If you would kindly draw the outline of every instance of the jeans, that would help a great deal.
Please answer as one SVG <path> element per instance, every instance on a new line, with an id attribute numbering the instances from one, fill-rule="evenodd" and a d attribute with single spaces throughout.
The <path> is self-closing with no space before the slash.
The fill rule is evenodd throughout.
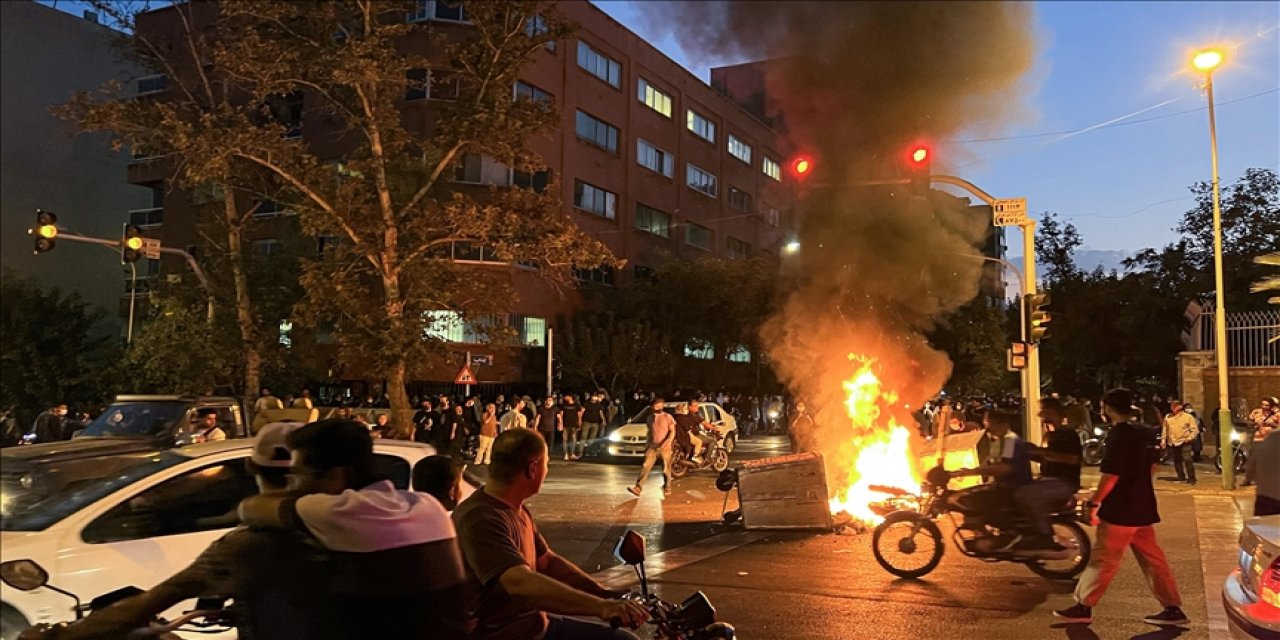
<path id="1" fill-rule="evenodd" d="M 1060 478 L 1051 477 L 1038 479 L 1030 484 L 1018 487 L 1013 493 L 1019 509 L 1031 517 L 1037 534 L 1052 535 L 1050 514 L 1060 510 L 1070 497 L 1074 495 L 1074 491 L 1069 484 Z"/>
<path id="2" fill-rule="evenodd" d="M 1153 526 L 1127 527 L 1101 522 L 1098 527 L 1091 560 L 1079 580 L 1074 593 L 1077 602 L 1093 608 L 1101 599 L 1122 564 L 1125 548 L 1131 548 L 1149 587 L 1162 607 L 1181 606 L 1181 600 L 1176 581 L 1165 556 L 1157 541 Z"/>
<path id="3" fill-rule="evenodd" d="M 1191 458 L 1192 443 L 1188 442 L 1180 445 L 1171 445 L 1174 468 L 1179 479 L 1185 479 L 1191 482 L 1196 482 L 1196 471 Z"/>
<path id="4" fill-rule="evenodd" d="M 482 464 L 486 465 L 490 464 L 492 445 L 496 437 L 491 436 L 486 436 L 482 434 L 479 437 L 479 446 L 475 457 L 474 464 Z"/>
<path id="5" fill-rule="evenodd" d="M 664 487 L 670 487 L 672 484 L 671 467 L 673 448 L 669 441 L 667 445 L 660 448 L 650 448 L 646 450 L 644 462 L 641 470 L 635 485 L 638 488 L 642 488 L 645 481 L 659 458 L 661 458 L 663 465 Z"/>
<path id="6" fill-rule="evenodd" d="M 638 640 L 638 636 L 626 629 L 613 629 L 609 624 L 598 621 L 567 617 L 554 614 L 547 614 L 549 624 L 541 640 Z"/>
<path id="7" fill-rule="evenodd" d="M 580 429 L 574 428 L 566 428 L 564 432 L 563 451 L 564 449 L 564 458 L 567 459 L 577 455 L 580 447 Z"/>
<path id="8" fill-rule="evenodd" d="M 603 429 L 601 424 L 588 422 L 583 425 L 579 449 L 576 453 L 579 455 L 583 455 L 588 444 L 597 438 L 601 437 Z"/>

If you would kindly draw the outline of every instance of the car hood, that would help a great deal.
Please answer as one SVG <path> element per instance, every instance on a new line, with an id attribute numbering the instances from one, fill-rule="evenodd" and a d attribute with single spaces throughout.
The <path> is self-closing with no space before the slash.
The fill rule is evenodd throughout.
<path id="1" fill-rule="evenodd" d="M 643 423 L 627 423 L 616 429 L 612 432 L 625 436 L 647 436 L 648 426 Z"/>
<path id="2" fill-rule="evenodd" d="M 122 453 L 129 453 L 153 451 L 162 451 L 155 444 L 153 440 L 132 438 L 86 437 L 65 441 L 5 448 L 0 456 L 6 464 L 19 460 L 34 463 L 41 463 L 91 457 L 96 457 Z"/>

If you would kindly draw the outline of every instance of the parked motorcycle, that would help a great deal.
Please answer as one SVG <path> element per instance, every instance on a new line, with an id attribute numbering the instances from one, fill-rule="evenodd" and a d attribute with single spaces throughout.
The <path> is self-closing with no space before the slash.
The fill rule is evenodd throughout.
<path id="1" fill-rule="evenodd" d="M 1078 430 L 1081 439 L 1082 449 L 1081 459 L 1085 465 L 1094 466 L 1100 465 L 1105 455 L 1105 443 L 1106 431 L 1103 425 L 1094 425 L 1087 433 L 1084 429 Z"/>
<path id="2" fill-rule="evenodd" d="M 232 630 L 231 613 L 223 608 L 224 599 L 217 597 L 199 599 L 195 610 L 188 612 L 172 621 L 157 618 L 146 627 L 136 629 L 125 636 L 125 640 L 182 640 L 174 632 L 179 630 L 197 633 L 223 633 Z M 85 614 L 105 608 L 126 598 L 142 593 L 141 589 L 132 586 L 119 589 L 97 597 L 85 605 L 78 596 L 48 583 L 48 572 L 29 558 L 0 563 L 0 578 L 6 585 L 21 591 L 32 591 L 43 587 L 73 599 L 75 603 L 73 609 L 75 620 L 81 620 Z M 46 629 L 52 629 L 47 625 L 42 626 Z"/>
<path id="3" fill-rule="evenodd" d="M 617 544 L 614 551 L 615 557 L 634 568 L 640 583 L 641 592 L 627 596 L 646 608 L 650 615 L 649 623 L 656 626 L 655 640 L 730 640 L 736 637 L 736 631 L 731 624 L 716 621 L 716 611 L 707 596 L 699 590 L 678 605 L 667 602 L 650 592 L 644 567 L 645 553 L 645 539 L 634 531 L 626 531 Z M 612 623 L 615 629 L 621 626 L 621 620 L 615 618 Z"/>
<path id="4" fill-rule="evenodd" d="M 1246 470 L 1248 459 L 1248 455 L 1244 447 L 1244 439 L 1246 435 L 1237 430 L 1233 430 L 1231 436 L 1231 443 L 1234 474 L 1244 474 Z M 1223 463 L 1220 449 L 1215 453 L 1214 460 L 1215 470 L 1221 474 L 1223 467 Z"/>
<path id="5" fill-rule="evenodd" d="M 729 455 L 726 445 L 724 436 L 714 430 L 702 429 L 696 434 L 703 442 L 702 454 L 700 459 L 689 458 L 691 451 L 686 451 L 684 447 L 675 447 L 672 459 L 672 476 L 678 478 L 683 477 L 690 471 L 710 468 L 717 472 L 725 471 L 729 464 Z"/>
<path id="6" fill-rule="evenodd" d="M 915 509 L 894 510 L 874 530 L 872 543 L 875 560 L 887 571 L 903 578 L 919 578 L 933 571 L 939 564 L 945 547 L 942 533 L 935 520 L 946 514 L 954 526 L 951 538 L 958 550 L 967 556 L 991 562 L 1012 562 L 1025 564 L 1034 573 L 1050 579 L 1071 579 L 1081 573 L 1087 565 L 1091 554 L 1091 541 L 1079 522 L 1080 516 L 1074 497 L 1051 517 L 1054 540 L 1065 550 L 1019 550 L 1011 548 L 1019 532 L 1030 528 L 1031 522 L 1007 501 L 982 500 L 991 496 L 979 495 L 994 488 L 989 484 L 958 490 L 948 488 L 950 475 L 939 466 L 928 473 Z M 977 507 L 983 503 L 1000 505 L 989 511 Z M 897 490 L 898 498 L 910 496 L 907 492 Z M 896 500 L 899 505 L 911 501 Z"/>

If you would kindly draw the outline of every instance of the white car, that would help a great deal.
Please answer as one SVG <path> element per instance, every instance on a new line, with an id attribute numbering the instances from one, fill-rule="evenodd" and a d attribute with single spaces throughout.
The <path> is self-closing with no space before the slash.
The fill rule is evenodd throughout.
<path id="1" fill-rule="evenodd" d="M 245 464 L 254 440 L 240 439 L 161 450 L 142 442 L 90 439 L 5 449 L 0 460 L 0 560 L 32 559 L 49 573 L 49 585 L 78 595 L 84 602 L 128 585 L 148 589 L 189 565 L 207 546 L 235 526 L 235 509 L 241 500 L 258 492 Z M 26 593 L 0 583 L 0 639 L 12 640 L 29 625 L 74 620 L 72 599 L 44 587 Z M 413 466 L 436 451 L 425 444 L 393 440 L 375 440 L 378 473 L 402 489 L 408 489 Z M 163 616 L 171 619 L 195 607 L 193 599 L 169 610 Z"/>
<path id="2" fill-rule="evenodd" d="M 643 458 L 647 445 L 647 421 L 652 412 L 651 407 L 646 407 L 625 424 L 609 433 L 603 438 L 591 444 L 591 454 L 607 458 Z M 735 418 L 717 404 L 712 402 L 701 402 L 698 409 L 705 420 L 714 426 L 725 438 L 725 447 L 730 453 L 734 450 L 738 436 L 738 429 Z M 664 410 L 674 416 L 678 407 L 684 406 L 688 402 L 666 402 Z"/>
<path id="3" fill-rule="evenodd" d="M 1280 639 L 1280 514 L 1253 518 L 1246 521 L 1240 536 L 1239 564 L 1227 578 L 1223 587 L 1222 598 L 1228 618 L 1232 639 Z"/>

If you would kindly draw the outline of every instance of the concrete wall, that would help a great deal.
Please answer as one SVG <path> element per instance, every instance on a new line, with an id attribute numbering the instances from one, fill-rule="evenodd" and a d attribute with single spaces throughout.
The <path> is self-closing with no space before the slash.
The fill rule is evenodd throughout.
<path id="1" fill-rule="evenodd" d="M 57 213 L 60 227 L 88 235 L 117 237 L 130 209 L 149 206 L 150 192 L 125 182 L 128 154 L 111 152 L 106 135 L 73 137 L 71 127 L 49 114 L 49 107 L 66 101 L 76 91 L 96 89 L 109 80 L 130 81 L 136 75 L 120 61 L 111 45 L 115 32 L 89 20 L 25 0 L 0 1 L 0 175 L 0 263 L 22 275 L 35 276 L 44 283 L 79 292 L 83 298 L 108 310 L 108 321 L 119 323 L 115 311 L 124 289 L 123 270 L 116 255 L 104 247 L 59 240 L 54 251 L 35 256 L 26 229 L 33 226 L 36 207 Z"/>
<path id="2" fill-rule="evenodd" d="M 1179 353 L 1180 398 L 1194 405 L 1203 417 L 1218 409 L 1217 374 L 1214 351 L 1198 351 Z M 1233 367 L 1228 369 L 1228 389 L 1231 408 L 1238 418 L 1243 418 L 1251 410 L 1257 407 L 1261 398 L 1280 395 L 1280 367 Z"/>

